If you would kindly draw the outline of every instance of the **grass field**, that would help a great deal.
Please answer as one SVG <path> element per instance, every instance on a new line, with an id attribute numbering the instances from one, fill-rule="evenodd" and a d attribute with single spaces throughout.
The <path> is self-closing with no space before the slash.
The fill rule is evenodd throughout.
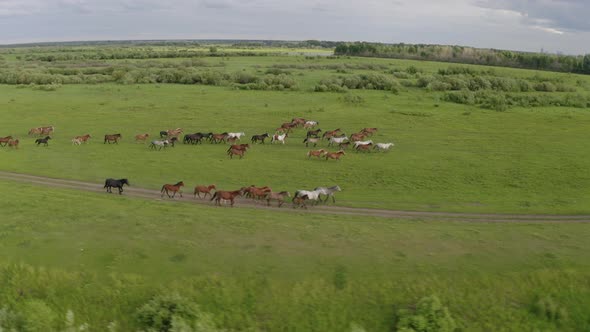
<path id="1" fill-rule="evenodd" d="M 175 294 L 201 307 L 204 325 L 234 331 L 396 331 L 401 309 L 414 308 L 420 299 L 436 294 L 455 319 L 458 331 L 590 331 L 590 262 L 587 257 L 590 228 L 584 223 L 499 223 L 413 220 L 301 213 L 288 207 L 289 213 L 243 207 L 232 209 L 51 188 L 0 179 L 0 214 L 0 328 L 36 331 L 61 330 L 88 322 L 90 331 L 129 331 L 147 328 L 138 319 L 137 310 L 157 295 Z M 337 205 L 423 211 L 542 214 L 590 214 L 590 143 L 587 139 L 590 117 L 587 106 L 522 107 L 511 105 L 501 111 L 443 101 L 446 92 L 419 86 L 420 79 L 431 79 L 449 64 L 398 60 L 280 55 L 286 51 L 261 48 L 256 51 L 273 55 L 206 57 L 178 70 L 217 71 L 228 74 L 218 85 L 126 84 L 0 85 L 0 136 L 13 135 L 22 141 L 19 149 L 0 148 L 0 170 L 101 183 L 108 177 L 128 177 L 133 187 L 158 189 L 165 183 L 185 182 L 187 194 L 195 184 L 216 184 L 219 189 L 235 189 L 253 184 L 291 191 L 338 184 Z M 254 145 L 243 160 L 229 160 L 225 144 L 180 145 L 161 151 L 150 151 L 146 145 L 133 142 L 133 135 L 181 127 L 187 132 L 244 132 L 249 136 L 269 132 L 295 117 L 317 120 L 323 130 L 342 128 L 348 135 L 365 127 L 379 127 L 373 141 L 396 143 L 389 153 L 356 153 L 349 150 L 340 162 L 305 159 L 304 130 L 297 129 L 283 145 Z M 12 69 L 20 75 L 51 75 L 50 70 L 114 67 L 113 77 L 155 65 L 164 70 L 187 59 L 164 59 L 49 62 L 22 60 L 28 51 L 3 52 L 0 64 L 0 78 L 6 78 Z M 517 96 L 587 99 L 590 81 L 586 76 L 494 68 L 492 78 L 548 82 L 564 91 L 521 91 Z M 396 93 L 368 88 L 334 92 L 313 92 L 321 80 L 339 76 L 350 79 L 376 74 L 400 78 Z M 275 69 L 298 84 L 296 89 L 280 91 L 249 90 L 231 80 L 241 72 L 262 77 Z M 26 134 L 31 127 L 55 125 L 55 134 L 48 147 L 37 147 Z M 88 145 L 72 146 L 71 137 L 88 133 L 94 136 Z M 123 138 L 119 145 L 102 144 L 103 134 L 121 133 Z M 77 324 L 67 324 L 66 311 L 73 310 Z M 491 68 L 462 66 L 483 74 Z M 312 50 L 287 51 L 309 54 Z M 466 75 L 451 78 L 468 81 Z M 225 48 L 229 53 L 243 50 Z"/>
<path id="2" fill-rule="evenodd" d="M 587 259 L 589 228 L 584 224 L 504 224 L 412 221 L 351 217 L 277 213 L 247 209 L 228 209 L 91 194 L 18 184 L 20 189 L 0 202 L 4 220 L 0 226 L 2 258 L 0 301 L 6 305 L 32 298 L 41 298 L 63 315 L 68 308 L 75 312 L 80 322 L 89 322 L 97 331 L 115 319 L 123 330 L 132 329 L 135 309 L 157 292 L 178 290 L 212 314 L 217 323 L 227 328 L 269 330 L 344 331 L 353 321 L 369 331 L 389 331 L 393 324 L 395 311 L 413 303 L 422 296 L 437 294 L 449 307 L 463 331 L 555 329 L 577 331 L 587 329 L 590 265 Z M 531 308 L 539 298 L 551 298 L 568 313 L 567 321 L 555 322 L 537 316 Z M 17 183 L 1 181 L 2 191 L 12 190 Z M 44 267 L 39 271 L 25 266 Z"/>

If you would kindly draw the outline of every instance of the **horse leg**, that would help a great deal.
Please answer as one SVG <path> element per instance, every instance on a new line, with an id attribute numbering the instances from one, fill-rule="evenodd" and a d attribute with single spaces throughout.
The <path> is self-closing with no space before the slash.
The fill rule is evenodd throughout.
<path id="1" fill-rule="evenodd" d="M 280 208 L 284 202 L 282 199 L 279 199 L 278 202 L 278 207 Z"/>
<path id="2" fill-rule="evenodd" d="M 121 195 L 123 191 L 122 185 L 121 187 L 118 187 L 119 193 Z"/>
<path id="3" fill-rule="evenodd" d="M 230 199 L 231 205 L 229 206 L 233 207 L 234 203 L 234 199 L 233 197 Z"/>
<path id="4" fill-rule="evenodd" d="M 180 197 L 184 197 L 182 195 L 182 191 L 179 190 L 178 192 L 179 192 Z"/>
<path id="5" fill-rule="evenodd" d="M 333 203 L 335 203 L 335 196 L 333 195 L 331 195 L 333 200 Z"/>

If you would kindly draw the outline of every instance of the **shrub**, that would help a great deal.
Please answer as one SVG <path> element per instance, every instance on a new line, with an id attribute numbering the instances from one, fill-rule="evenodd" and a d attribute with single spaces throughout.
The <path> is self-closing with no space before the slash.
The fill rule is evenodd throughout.
<path id="1" fill-rule="evenodd" d="M 534 85 L 534 89 L 537 91 L 548 92 L 553 92 L 557 91 L 557 90 L 556 86 L 553 83 L 546 81 L 542 82 L 541 82 Z"/>
<path id="2" fill-rule="evenodd" d="M 556 302 L 550 297 L 544 297 L 546 298 L 538 299 L 533 305 L 532 310 L 534 314 L 543 319 L 545 319 L 551 322 L 558 323 L 565 321 L 568 317 L 567 310 L 563 308 Z"/>
<path id="3" fill-rule="evenodd" d="M 24 331 L 39 332 L 52 331 L 56 322 L 57 316 L 49 306 L 44 302 L 40 300 L 30 300 L 25 302 L 21 310 L 22 322 L 21 330 Z"/>
<path id="4" fill-rule="evenodd" d="M 353 105 L 359 105 L 365 102 L 364 98 L 358 95 L 350 94 L 352 93 L 348 93 L 344 95 L 342 99 L 345 103 Z"/>
<path id="5" fill-rule="evenodd" d="M 452 332 L 456 329 L 456 324 L 449 311 L 436 296 L 430 296 L 421 299 L 416 306 L 415 310 L 400 310 L 398 313 L 398 322 L 396 326 L 398 332 Z"/>

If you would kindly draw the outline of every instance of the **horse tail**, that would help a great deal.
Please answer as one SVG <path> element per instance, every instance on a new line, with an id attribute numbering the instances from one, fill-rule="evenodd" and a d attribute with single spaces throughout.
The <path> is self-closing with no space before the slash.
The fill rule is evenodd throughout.
<path id="1" fill-rule="evenodd" d="M 164 192 L 166 185 L 163 185 L 161 189 L 161 192 Z"/>
<path id="2" fill-rule="evenodd" d="M 106 188 L 108 184 L 108 180 L 105 180 L 105 183 L 103 188 Z"/>

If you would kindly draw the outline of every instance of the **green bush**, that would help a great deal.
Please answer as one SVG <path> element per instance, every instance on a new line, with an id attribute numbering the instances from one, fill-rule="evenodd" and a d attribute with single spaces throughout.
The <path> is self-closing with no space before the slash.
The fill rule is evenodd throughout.
<path id="1" fill-rule="evenodd" d="M 396 331 L 401 332 L 452 332 L 456 329 L 456 324 L 449 311 L 435 295 L 423 298 L 417 303 L 417 304 L 415 309 L 405 310 L 398 311 L 398 321 L 396 325 Z"/>
<path id="2" fill-rule="evenodd" d="M 568 314 L 566 309 L 561 307 L 555 300 L 550 297 L 546 297 L 537 300 L 533 305 L 532 310 L 539 318 L 547 320 L 554 323 L 559 323 L 564 321 L 568 319 Z"/>

